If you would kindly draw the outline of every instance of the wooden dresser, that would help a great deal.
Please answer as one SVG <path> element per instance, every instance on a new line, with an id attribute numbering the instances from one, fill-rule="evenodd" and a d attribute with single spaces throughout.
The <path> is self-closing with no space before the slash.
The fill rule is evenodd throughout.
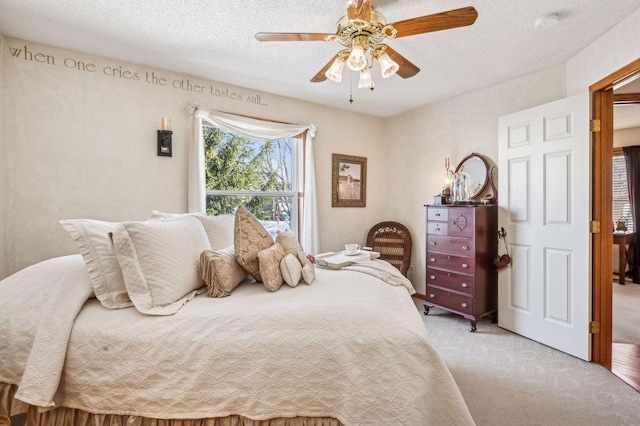
<path id="1" fill-rule="evenodd" d="M 472 332 L 476 331 L 478 318 L 490 315 L 493 322 L 497 321 L 497 273 L 493 264 L 493 260 L 497 253 L 498 209 L 497 205 L 468 204 L 427 206 L 426 267 L 426 300 L 424 304 L 426 315 L 431 307 L 438 307 L 460 315 L 470 320 Z"/>

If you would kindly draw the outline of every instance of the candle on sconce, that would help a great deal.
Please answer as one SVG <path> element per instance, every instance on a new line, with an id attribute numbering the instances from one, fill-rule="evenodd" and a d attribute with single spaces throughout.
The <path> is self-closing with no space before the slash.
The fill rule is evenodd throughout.
<path id="1" fill-rule="evenodd" d="M 167 117 L 162 117 L 161 122 L 161 130 L 171 130 L 171 119 Z"/>

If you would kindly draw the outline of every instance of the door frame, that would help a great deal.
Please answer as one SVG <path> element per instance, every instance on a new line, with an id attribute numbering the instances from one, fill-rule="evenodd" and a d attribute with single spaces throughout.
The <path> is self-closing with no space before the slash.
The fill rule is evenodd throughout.
<path id="1" fill-rule="evenodd" d="M 612 356 L 612 291 L 613 270 L 612 253 L 613 247 L 612 191 L 613 126 L 613 90 L 615 86 L 629 79 L 640 75 L 640 58 L 639 58 L 590 86 L 592 109 L 591 118 L 600 121 L 600 131 L 592 131 L 592 220 L 600 222 L 600 231 L 592 234 L 592 318 L 600 330 L 592 334 L 592 360 L 611 370 Z"/>

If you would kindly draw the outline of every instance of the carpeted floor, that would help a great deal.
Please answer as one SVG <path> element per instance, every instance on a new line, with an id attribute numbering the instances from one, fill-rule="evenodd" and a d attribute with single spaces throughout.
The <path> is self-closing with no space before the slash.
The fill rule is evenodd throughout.
<path id="1" fill-rule="evenodd" d="M 449 368 L 458 385 L 474 419 L 479 426 L 578 425 L 582 426 L 601 425 L 640 425 L 640 394 L 600 365 L 583 361 L 500 328 L 488 320 L 480 320 L 477 333 L 469 333 L 469 322 L 458 316 L 432 308 L 428 316 L 422 315 L 432 342 Z"/>
<path id="2" fill-rule="evenodd" d="M 616 282 L 613 283 L 613 316 L 612 339 L 614 343 L 633 343 L 640 344 L 640 284 L 631 283 L 628 279 L 626 284 L 622 285 Z"/>

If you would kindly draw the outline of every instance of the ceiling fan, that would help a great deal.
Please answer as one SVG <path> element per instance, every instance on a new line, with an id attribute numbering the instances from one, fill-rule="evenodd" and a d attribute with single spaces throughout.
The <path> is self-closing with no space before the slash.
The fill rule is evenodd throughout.
<path id="1" fill-rule="evenodd" d="M 348 13 L 338 21 L 336 33 L 282 33 L 260 32 L 254 36 L 259 41 L 322 41 L 337 42 L 346 48 L 337 53 L 311 80 L 311 82 L 321 82 L 327 79 L 337 82 L 341 81 L 345 62 L 351 70 L 360 72 L 359 88 L 369 88 L 373 90 L 374 85 L 370 71 L 376 58 L 379 62 L 383 78 L 387 78 L 397 73 L 401 78 L 409 78 L 417 74 L 420 69 L 382 41 L 390 39 L 410 36 L 471 25 L 475 22 L 478 14 L 474 6 L 423 16 L 388 24 L 384 16 L 372 8 L 371 0 L 345 0 Z"/>

